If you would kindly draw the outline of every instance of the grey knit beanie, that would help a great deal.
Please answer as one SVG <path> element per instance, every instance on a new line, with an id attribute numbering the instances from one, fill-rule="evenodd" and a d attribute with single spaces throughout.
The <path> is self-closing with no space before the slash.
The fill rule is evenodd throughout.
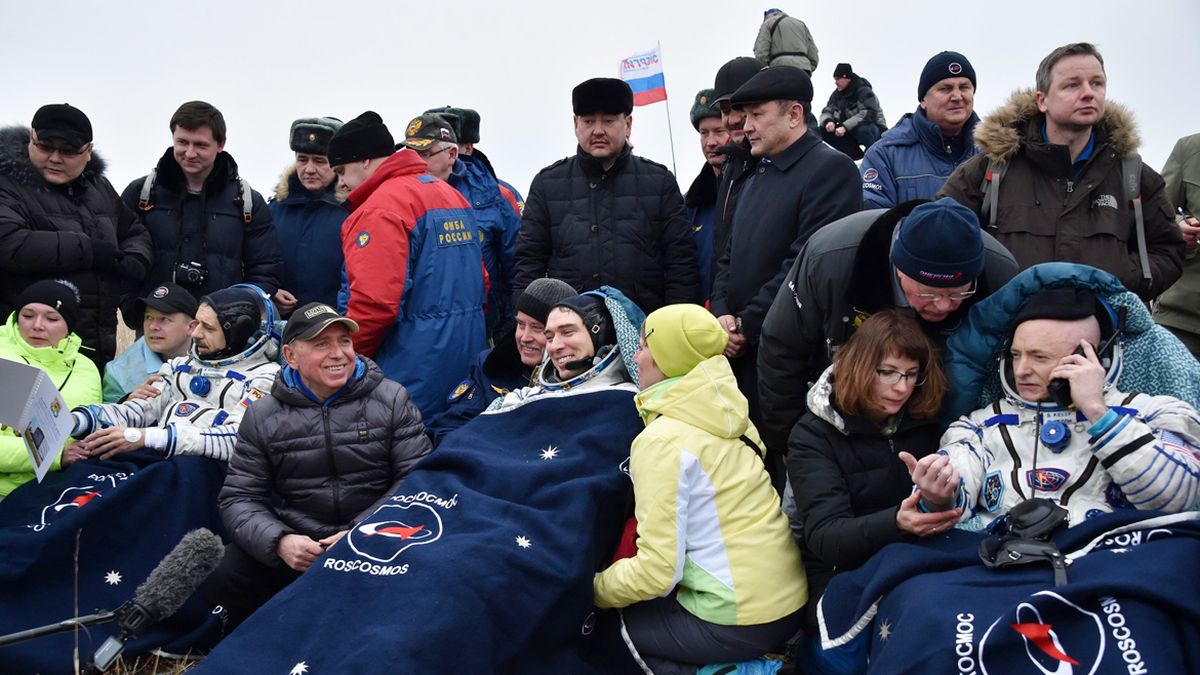
<path id="1" fill-rule="evenodd" d="M 561 280 L 546 277 L 534 280 L 523 292 L 517 300 L 515 309 L 528 315 L 541 323 L 545 325 L 550 309 L 564 299 L 575 295 L 579 292 Z"/>

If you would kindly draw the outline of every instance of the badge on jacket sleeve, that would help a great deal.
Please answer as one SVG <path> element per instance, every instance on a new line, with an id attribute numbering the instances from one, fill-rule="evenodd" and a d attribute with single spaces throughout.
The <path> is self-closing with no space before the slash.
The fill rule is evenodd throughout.
<path id="1" fill-rule="evenodd" d="M 356 244 L 360 248 L 364 248 L 369 242 L 371 237 L 370 233 L 366 231 L 362 231 L 357 234 Z"/>
<path id="2" fill-rule="evenodd" d="M 451 394 L 447 397 L 447 401 L 451 403 L 455 402 L 462 398 L 464 394 L 465 394 L 472 389 L 470 379 L 466 379 L 461 382 L 452 390 Z"/>

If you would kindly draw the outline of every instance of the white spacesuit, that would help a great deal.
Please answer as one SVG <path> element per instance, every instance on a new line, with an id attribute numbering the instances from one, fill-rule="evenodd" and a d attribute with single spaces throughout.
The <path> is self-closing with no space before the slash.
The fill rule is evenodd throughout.
<path id="1" fill-rule="evenodd" d="M 227 462 L 236 443 L 238 426 L 246 409 L 258 399 L 268 394 L 280 367 L 278 361 L 280 337 L 277 331 L 273 305 L 267 296 L 254 285 L 240 284 L 204 297 L 202 302 L 210 305 L 220 318 L 227 345 L 245 345 L 240 352 L 227 355 L 231 348 L 201 357 L 194 343 L 188 356 L 174 358 L 163 364 L 158 373 L 164 379 L 155 385 L 162 392 L 158 396 L 115 403 L 81 406 L 73 410 L 75 425 L 71 436 L 82 439 L 98 429 L 125 427 L 126 441 L 144 440 L 145 447 L 157 450 L 167 455 L 197 455 Z M 259 320 L 250 328 L 245 320 L 229 314 L 236 306 L 244 312 L 248 301 L 256 307 Z"/>

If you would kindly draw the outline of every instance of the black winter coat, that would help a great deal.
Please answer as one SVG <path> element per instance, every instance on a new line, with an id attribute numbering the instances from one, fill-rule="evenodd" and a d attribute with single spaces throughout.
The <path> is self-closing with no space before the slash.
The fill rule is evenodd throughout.
<path id="1" fill-rule="evenodd" d="M 795 426 L 789 438 L 787 470 L 803 529 L 802 555 L 808 579 L 810 603 L 805 613 L 810 620 L 814 615 L 816 602 L 832 577 L 838 572 L 856 568 L 886 545 L 908 536 L 895 523 L 900 502 L 911 494 L 912 484 L 907 469 L 896 453 L 905 450 L 919 459 L 937 450 L 941 429 L 935 420 L 916 420 L 902 416 L 894 433 L 886 437 L 879 425 L 862 416 L 848 416 L 830 405 L 831 394 L 824 379 L 810 394 L 809 410 Z"/>
<path id="2" fill-rule="evenodd" d="M 750 143 L 744 139 L 741 143 L 730 143 L 717 150 L 726 157 L 719 178 L 714 216 L 713 250 L 709 274 L 709 280 L 715 280 L 719 261 L 726 252 L 733 219 L 739 195 L 746 180 L 752 173 L 758 162 L 750 153 Z"/>
<path id="3" fill-rule="evenodd" d="M 154 263 L 144 285 L 142 296 L 164 282 L 182 283 L 173 275 L 176 262 L 201 262 L 208 269 L 208 278 L 201 288 L 187 287 L 197 297 L 243 282 L 255 284 L 272 296 L 279 287 L 282 276 L 282 264 L 273 223 L 265 201 L 258 191 L 252 190 L 251 223 L 245 223 L 238 166 L 227 152 L 219 153 L 201 195 L 189 195 L 183 174 L 170 147 L 157 163 L 157 175 L 148 211 L 139 210 L 139 198 L 146 176 L 136 179 L 127 186 L 121 198 L 130 209 L 140 214 L 154 241 Z"/>
<path id="4" fill-rule="evenodd" d="M 144 278 L 152 256 L 151 237 L 133 213 L 125 207 L 104 174 L 105 163 L 95 152 L 81 176 L 67 185 L 49 185 L 28 157 L 29 129 L 22 127 L 0 128 L 0 323 L 14 311 L 17 297 L 32 282 L 50 278 L 67 280 L 78 288 L 81 310 L 72 331 L 81 336 L 86 353 L 101 370 L 115 355 L 116 310 L 123 294 L 135 291 Z"/>
<path id="5" fill-rule="evenodd" d="M 431 450 L 419 413 L 403 385 L 385 378 L 375 362 L 359 356 L 364 371 L 349 387 L 324 407 L 304 395 L 296 372 L 288 368 L 280 372 L 268 396 L 251 405 L 240 425 L 238 441 L 219 500 L 221 517 L 237 544 L 265 565 L 281 565 L 276 549 L 280 537 L 295 532 L 318 540 L 348 528 L 374 511 L 383 500 L 393 494 L 413 466 Z"/>
<path id="6" fill-rule="evenodd" d="M 697 254 L 680 191 L 674 176 L 663 166 L 632 154 L 627 145 L 609 170 L 603 170 L 601 163 L 578 148 L 577 154 L 543 169 L 533 180 L 525 208 L 515 253 L 517 272 L 514 292 L 518 295 L 534 280 L 546 276 L 562 280 L 581 292 L 608 285 L 619 289 L 647 313 L 667 304 L 697 302 L 700 295 Z"/>
<path id="7" fill-rule="evenodd" d="M 794 260 L 811 235 L 826 224 L 862 209 L 861 179 L 853 162 L 846 156 L 823 143 L 816 134 L 806 133 L 776 156 L 760 161 L 739 195 L 727 249 L 720 259 L 712 293 L 711 312 L 718 316 L 729 314 L 742 318 L 742 329 L 751 344 L 757 344 L 764 317 Z"/>

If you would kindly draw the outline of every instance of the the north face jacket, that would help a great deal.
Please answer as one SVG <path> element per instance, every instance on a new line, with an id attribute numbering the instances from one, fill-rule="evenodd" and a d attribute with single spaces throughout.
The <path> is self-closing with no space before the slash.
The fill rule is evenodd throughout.
<path id="1" fill-rule="evenodd" d="M 981 153 L 959 167 L 948 179 L 939 196 L 949 196 L 979 213 L 984 227 L 1012 252 L 1021 268 L 1052 261 L 1083 263 L 1114 274 L 1131 290 L 1146 300 L 1157 296 L 1180 277 L 1185 248 L 1159 173 L 1142 163 L 1139 191 L 1142 198 L 1151 278 L 1148 282 L 1143 278 L 1134 223 L 1123 182 L 1121 159 L 1137 152 L 1140 140 L 1130 112 L 1109 100 L 1103 117 L 1093 128 L 1094 147 L 1090 159 L 1074 174 L 1069 149 L 1043 140 L 1044 114 L 1038 111 L 1033 90 L 1015 92 L 1008 102 L 975 127 L 975 140 Z M 1007 168 L 999 184 L 999 201 L 995 229 L 982 214 L 984 177 L 990 162 L 1004 162 Z"/>

